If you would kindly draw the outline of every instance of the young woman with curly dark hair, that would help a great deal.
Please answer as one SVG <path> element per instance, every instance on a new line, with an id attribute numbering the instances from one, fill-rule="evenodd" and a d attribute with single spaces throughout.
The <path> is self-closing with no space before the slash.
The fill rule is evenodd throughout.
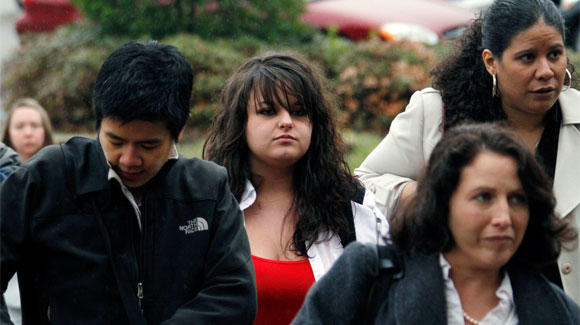
<path id="1" fill-rule="evenodd" d="M 555 202 L 549 179 L 519 137 L 510 131 L 491 124 L 473 124 L 450 129 L 432 152 L 426 171 L 418 182 L 417 193 L 404 210 L 405 217 L 400 229 L 392 232 L 391 262 L 395 263 L 396 277 L 385 271 L 377 273 L 378 268 L 388 263 L 379 263 L 374 247 L 355 243 L 349 246 L 325 277 L 314 285 L 294 323 L 299 324 L 358 324 L 362 318 L 376 324 L 577 324 L 580 320 L 580 307 L 559 288 L 548 281 L 539 271 L 539 267 L 556 260 L 563 245 L 573 243 L 578 234 L 554 212 Z M 378 295 L 370 295 L 373 286 Z"/>
<path id="2" fill-rule="evenodd" d="M 230 186 L 244 213 L 256 274 L 258 293 L 258 311 L 256 324 L 288 324 L 299 308 L 310 285 L 327 271 L 348 243 L 354 240 L 375 243 L 380 240 L 378 234 L 385 235 L 388 229 L 386 218 L 374 207 L 374 196 L 353 177 L 345 160 L 345 146 L 335 126 L 332 103 L 319 76 L 311 66 L 295 53 L 268 53 L 249 60 L 230 78 L 222 92 L 220 107 L 204 147 L 204 157 L 226 167 L 229 173 Z"/>
<path id="3" fill-rule="evenodd" d="M 428 88 L 414 94 L 405 112 L 396 117 L 387 136 L 355 171 L 363 183 L 376 194 L 377 205 L 389 219 L 396 214 L 397 207 L 405 204 L 415 191 L 416 180 L 444 131 L 464 121 L 484 122 L 503 121 L 528 145 L 551 179 L 557 200 L 556 210 L 560 216 L 569 218 L 576 228 L 580 227 L 580 194 L 577 190 L 580 177 L 574 162 L 580 160 L 580 134 L 579 91 L 570 88 L 573 69 L 568 63 L 564 40 L 565 25 L 559 10 L 550 0 L 496 0 L 481 18 L 475 20 L 459 42 L 454 52 L 433 69 L 433 88 Z M 546 270 L 546 275 L 565 290 L 575 301 L 580 302 L 580 249 L 562 253 L 558 263 Z M 393 229 L 397 227 L 399 219 L 389 220 Z"/>

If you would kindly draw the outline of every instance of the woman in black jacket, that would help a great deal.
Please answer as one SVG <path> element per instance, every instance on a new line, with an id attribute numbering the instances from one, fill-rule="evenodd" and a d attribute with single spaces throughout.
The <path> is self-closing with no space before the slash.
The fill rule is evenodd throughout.
<path id="1" fill-rule="evenodd" d="M 562 290 L 546 280 L 537 269 L 556 260 L 564 243 L 575 239 L 576 232 L 554 214 L 555 202 L 548 179 L 522 141 L 511 132 L 490 124 L 462 126 L 451 129 L 433 151 L 426 172 L 418 182 L 417 193 L 404 212 L 405 216 L 402 228 L 392 234 L 391 254 L 401 256 L 389 260 L 395 263 L 394 269 L 378 261 L 375 247 L 354 244 L 349 246 L 327 275 L 312 288 L 294 323 L 299 324 L 337 323 L 342 324 L 358 323 L 365 319 L 373 323 L 394 324 L 578 324 L 580 320 L 580 307 L 564 294 Z M 373 287 L 376 282 L 391 284 L 381 290 Z M 396 270 L 394 277 L 390 271 L 380 271 L 380 265 Z M 369 297 L 371 290 L 378 291 Z"/>

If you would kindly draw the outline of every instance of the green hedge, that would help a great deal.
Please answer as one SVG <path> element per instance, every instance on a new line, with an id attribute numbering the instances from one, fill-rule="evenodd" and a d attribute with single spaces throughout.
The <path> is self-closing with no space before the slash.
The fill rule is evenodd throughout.
<path id="1" fill-rule="evenodd" d="M 213 39 L 222 37 L 235 38 L 245 35 L 252 35 L 257 38 L 273 42 L 283 39 L 291 39 L 298 40 L 311 34 L 312 30 L 300 21 L 300 17 L 305 8 L 305 0 L 219 0 L 71 0 L 87 17 L 103 27 L 103 34 L 126 35 L 134 38 L 148 36 L 158 39 L 181 33 L 195 34 L 207 39 Z"/>
<path id="2" fill-rule="evenodd" d="M 192 100 L 192 117 L 188 126 L 201 134 L 208 128 L 215 113 L 221 89 L 232 72 L 250 57 L 271 50 L 293 50 L 303 54 L 320 68 L 328 79 L 328 89 L 337 96 L 340 112 L 339 117 L 342 126 L 354 130 L 370 130 L 383 135 L 394 116 L 405 107 L 412 93 L 429 85 L 429 68 L 436 62 L 436 56 L 447 51 L 447 45 L 432 48 L 416 43 L 386 43 L 376 40 L 354 44 L 333 34 L 328 36 L 316 34 L 311 41 L 300 44 L 280 44 L 276 46 L 254 38 L 244 37 L 233 40 L 220 40 L 210 41 L 194 35 L 179 34 L 161 40 L 178 47 L 194 67 L 195 79 Z M 94 130 L 94 115 L 91 109 L 91 103 L 93 84 L 101 64 L 111 52 L 130 39 L 124 37 L 104 36 L 101 29 L 84 22 L 60 28 L 55 33 L 31 35 L 23 39 L 20 51 L 5 63 L 1 90 L 7 105 L 20 97 L 35 97 L 46 107 L 56 128 L 67 132 L 85 132 Z M 580 66 L 580 55 L 570 52 L 569 57 L 576 66 Z"/>

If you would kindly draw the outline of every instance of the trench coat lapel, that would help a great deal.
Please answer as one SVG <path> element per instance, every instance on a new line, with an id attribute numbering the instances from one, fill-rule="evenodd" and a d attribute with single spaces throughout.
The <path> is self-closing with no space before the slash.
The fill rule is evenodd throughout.
<path id="1" fill-rule="evenodd" d="M 559 99 L 563 117 L 562 126 L 560 130 L 558 144 L 558 150 L 553 189 L 557 202 L 556 210 L 562 218 L 568 215 L 574 208 L 580 204 L 580 191 L 578 187 L 580 183 L 580 101 L 580 93 L 571 88 L 569 91 L 562 93 Z"/>

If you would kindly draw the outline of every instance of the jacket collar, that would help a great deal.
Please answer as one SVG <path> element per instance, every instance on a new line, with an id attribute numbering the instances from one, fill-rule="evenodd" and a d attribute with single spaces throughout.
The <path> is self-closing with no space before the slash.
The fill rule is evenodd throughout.
<path id="1" fill-rule="evenodd" d="M 103 151 L 99 142 L 95 139 L 90 139 L 82 137 L 74 137 L 62 145 L 63 152 L 65 156 L 66 165 L 72 176 L 70 180 L 71 184 L 71 189 L 79 196 L 89 193 L 109 189 L 110 187 L 107 177 L 109 168 Z"/>
<path id="2" fill-rule="evenodd" d="M 89 193 L 110 189 L 110 179 L 115 178 L 122 184 L 119 179 L 111 168 L 100 143 L 97 139 L 91 139 L 80 137 L 73 137 L 62 146 L 65 157 L 68 170 L 72 171 L 71 189 L 73 187 L 75 194 L 79 196 Z M 177 160 L 179 156 L 175 144 L 169 156 L 169 160 Z"/>
<path id="3" fill-rule="evenodd" d="M 514 300 L 518 319 L 520 324 L 572 324 L 570 312 L 563 305 L 562 298 L 557 296 L 555 286 L 553 286 L 537 272 L 531 272 L 523 268 L 512 268 L 507 270 L 514 289 Z"/>
<path id="4" fill-rule="evenodd" d="M 405 276 L 395 283 L 396 286 L 395 295 L 392 299 L 394 300 L 396 324 L 447 324 L 447 310 L 443 277 L 437 254 L 430 255 L 415 255 L 405 259 Z"/>
<path id="5" fill-rule="evenodd" d="M 558 142 L 558 149 L 553 188 L 555 196 L 559 199 L 557 201 L 556 210 L 560 216 L 564 217 L 570 213 L 574 208 L 580 204 L 580 197 L 576 189 L 580 180 L 580 173 L 578 173 L 577 162 L 580 161 L 580 133 L 580 108 L 577 106 L 580 101 L 580 92 L 575 89 L 569 89 L 561 94 L 559 99 L 562 113 L 562 126 L 560 130 Z"/>
<path id="6" fill-rule="evenodd" d="M 442 270 L 438 258 L 438 254 L 422 255 L 418 254 L 405 258 L 405 276 L 398 281 L 394 282 L 394 297 L 388 298 L 394 300 L 395 317 L 398 324 L 447 324 L 447 308 Z M 520 324 L 571 324 L 571 315 L 564 306 L 561 298 L 556 294 L 556 290 L 538 273 L 521 268 L 509 268 L 508 272 L 512 285 L 516 312 Z"/>

